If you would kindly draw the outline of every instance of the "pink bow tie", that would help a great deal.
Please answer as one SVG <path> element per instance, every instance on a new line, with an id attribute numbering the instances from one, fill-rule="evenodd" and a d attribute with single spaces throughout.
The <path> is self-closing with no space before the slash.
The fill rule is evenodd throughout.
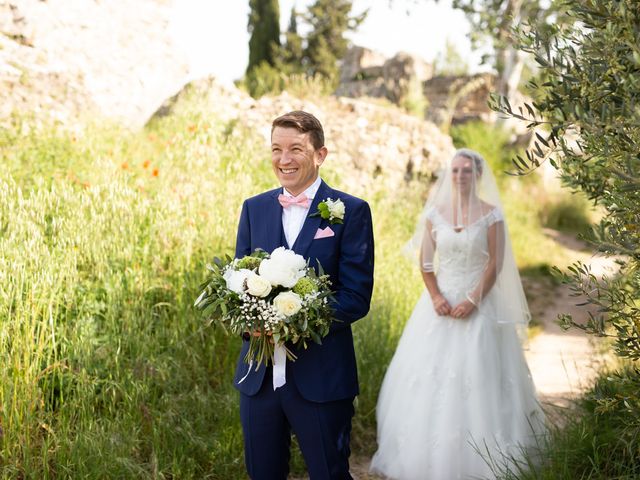
<path id="1" fill-rule="evenodd" d="M 278 196 L 278 200 L 283 208 L 287 208 L 293 205 L 301 206 L 305 208 L 309 208 L 310 204 L 310 199 L 303 193 L 295 197 L 292 197 L 281 194 Z"/>

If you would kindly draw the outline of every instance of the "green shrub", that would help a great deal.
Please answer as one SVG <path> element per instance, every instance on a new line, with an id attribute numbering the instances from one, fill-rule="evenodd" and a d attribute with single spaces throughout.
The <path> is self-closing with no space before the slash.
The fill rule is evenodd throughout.
<path id="1" fill-rule="evenodd" d="M 428 100 L 423 93 L 422 84 L 416 76 L 411 76 L 405 92 L 399 102 L 399 106 L 405 110 L 410 114 L 422 119 L 424 119 L 426 110 L 429 104 Z"/>
<path id="2" fill-rule="evenodd" d="M 285 77 L 283 85 L 283 90 L 284 90 L 295 98 L 315 98 L 324 97 L 330 94 L 334 91 L 334 82 L 320 75 L 311 76 L 304 74 L 292 74 Z"/>
<path id="3" fill-rule="evenodd" d="M 588 236 L 592 228 L 594 221 L 593 219 L 594 215 L 593 208 L 583 194 L 578 192 L 571 194 L 567 192 L 555 195 L 551 194 L 545 200 L 540 211 L 541 222 L 543 226 L 550 228 L 572 233 L 578 233 L 584 236 Z"/>
<path id="4" fill-rule="evenodd" d="M 630 480 L 640 478 L 640 430 L 628 419 L 640 417 L 640 405 L 636 394 L 640 387 L 640 372 L 637 368 L 627 367 L 618 372 L 603 372 L 593 388 L 569 410 L 560 410 L 556 407 L 552 407 L 554 422 L 549 432 L 549 436 L 542 444 L 541 461 L 531 457 L 527 466 L 519 471 L 506 473 L 500 478 L 527 480 L 619 479 Z"/>
<path id="5" fill-rule="evenodd" d="M 454 145 L 458 148 L 470 148 L 479 152 L 489 164 L 492 169 L 498 183 L 502 183 L 507 173 L 512 167 L 511 158 L 515 152 L 509 145 L 510 134 L 505 129 L 479 121 L 471 121 L 465 123 L 452 126 L 450 132 Z"/>
<path id="6" fill-rule="evenodd" d="M 258 66 L 249 71 L 245 76 L 244 81 L 244 86 L 249 94 L 254 98 L 259 98 L 264 95 L 271 94 L 278 94 L 283 90 L 285 82 L 284 77 L 280 71 L 266 62 L 261 62 Z"/>

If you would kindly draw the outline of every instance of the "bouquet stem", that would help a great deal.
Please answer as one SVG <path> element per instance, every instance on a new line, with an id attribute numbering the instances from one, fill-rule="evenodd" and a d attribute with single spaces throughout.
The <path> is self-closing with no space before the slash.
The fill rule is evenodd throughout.
<path id="1" fill-rule="evenodd" d="M 244 360 L 248 364 L 252 361 L 256 362 L 256 372 L 262 363 L 266 366 L 273 365 L 274 354 L 275 350 L 275 344 L 269 336 L 265 335 L 261 335 L 259 336 L 252 336 L 250 339 L 250 345 Z M 284 343 L 281 343 L 285 350 L 286 355 L 289 360 L 294 361 L 298 358 Z"/>

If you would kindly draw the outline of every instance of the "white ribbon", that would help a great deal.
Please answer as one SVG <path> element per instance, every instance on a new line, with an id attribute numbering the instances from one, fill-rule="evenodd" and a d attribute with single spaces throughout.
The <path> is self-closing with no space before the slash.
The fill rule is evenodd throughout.
<path id="1" fill-rule="evenodd" d="M 284 345 L 280 344 L 276 344 L 274 349 L 273 368 L 273 387 L 274 391 L 281 386 L 285 385 L 286 381 L 286 351 Z"/>
<path id="2" fill-rule="evenodd" d="M 273 383 L 273 391 L 286 384 L 286 352 L 285 347 L 281 344 L 276 344 L 274 350 L 272 383 Z M 242 383 L 250 374 L 253 364 L 253 360 L 250 361 L 247 372 L 238 382 L 238 384 Z"/>
<path id="3" fill-rule="evenodd" d="M 247 372 L 243 378 L 238 381 L 238 384 L 242 383 L 248 376 L 250 374 L 252 366 L 253 366 L 253 360 L 250 360 L 250 361 Z"/>

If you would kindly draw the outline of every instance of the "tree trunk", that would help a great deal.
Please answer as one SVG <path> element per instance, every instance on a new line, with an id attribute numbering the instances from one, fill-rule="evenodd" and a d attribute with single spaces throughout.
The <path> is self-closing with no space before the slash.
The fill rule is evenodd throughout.
<path id="1" fill-rule="evenodd" d="M 503 67 L 498 80 L 498 93 L 512 100 L 519 84 L 524 65 L 524 56 L 522 51 L 510 47 L 506 47 L 497 53 L 500 57 L 500 62 Z"/>
<path id="2" fill-rule="evenodd" d="M 524 64 L 524 57 L 523 52 L 513 47 L 509 37 L 512 27 L 519 24 L 521 20 L 521 16 L 523 0 L 508 0 L 503 13 L 503 21 L 500 28 L 499 41 L 500 48 L 496 52 L 499 75 L 497 92 L 511 100 L 518 86 L 521 76 Z"/>

